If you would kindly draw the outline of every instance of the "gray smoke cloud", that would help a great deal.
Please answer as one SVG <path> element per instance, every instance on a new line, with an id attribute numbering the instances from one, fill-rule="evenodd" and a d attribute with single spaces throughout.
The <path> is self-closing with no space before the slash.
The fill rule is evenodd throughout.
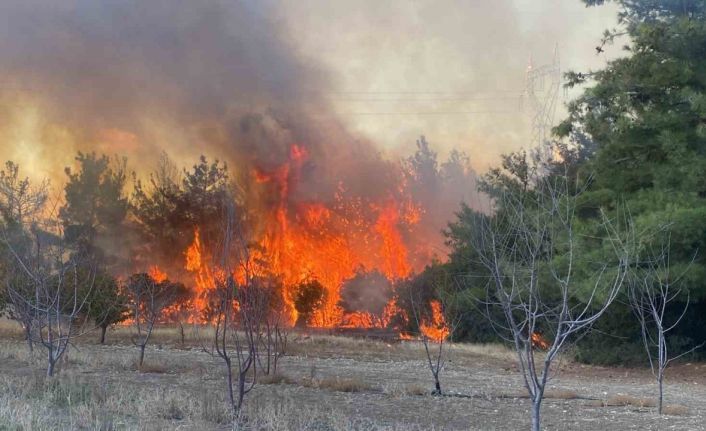
<path id="1" fill-rule="evenodd" d="M 313 62 L 302 59 L 288 43 L 287 29 L 277 18 L 278 3 L 267 1 L 206 2 L 168 1 L 88 1 L 66 2 L 9 0 L 0 5 L 0 82 L 0 104 L 5 108 L 31 101 L 40 136 L 34 136 L 31 167 L 48 170 L 58 160 L 68 163 L 67 157 L 79 149 L 126 154 L 132 161 L 133 169 L 146 170 L 163 149 L 179 161 L 192 160 L 200 153 L 224 159 L 247 174 L 253 168 L 272 171 L 289 160 L 291 143 L 306 147 L 310 159 L 299 180 L 303 183 L 296 191 L 303 200 L 313 194 L 331 196 L 340 181 L 345 181 L 352 192 L 383 193 L 386 187 L 370 188 L 368 184 L 392 184 L 389 166 L 368 141 L 353 138 L 331 111 L 328 103 L 321 95 L 331 90 L 330 76 Z M 3 158 L 28 159 L 27 146 L 8 133 L 6 126 L 0 136 L 8 150 Z"/>

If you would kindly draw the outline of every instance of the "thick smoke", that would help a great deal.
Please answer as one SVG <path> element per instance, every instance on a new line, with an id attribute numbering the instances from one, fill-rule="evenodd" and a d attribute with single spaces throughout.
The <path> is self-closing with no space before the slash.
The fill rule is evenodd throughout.
<path id="1" fill-rule="evenodd" d="M 142 164 L 157 157 L 161 148 L 179 159 L 203 153 L 224 158 L 238 167 L 257 165 L 264 169 L 274 169 L 287 159 L 291 142 L 306 146 L 315 159 L 334 159 L 378 162 L 371 146 L 349 138 L 336 120 L 315 124 L 310 118 L 329 109 L 319 95 L 329 88 L 328 77 L 314 65 L 295 56 L 279 23 L 273 20 L 273 4 L 255 1 L 194 3 L 178 1 L 34 2 L 12 0 L 0 3 L 0 93 L 4 111 L 26 120 L 30 116 L 19 108 L 30 106 L 40 133 L 32 143 L 44 157 L 54 152 L 62 161 L 77 148 L 123 153 Z M 4 158 L 28 157 L 7 123 L 3 129 Z M 329 164 L 320 164 L 319 173 Z"/>
<path id="2" fill-rule="evenodd" d="M 374 315 L 382 315 L 385 307 L 393 295 L 393 289 L 390 281 L 384 275 L 377 271 L 367 272 L 363 270 L 359 270 L 356 275 L 344 283 L 341 290 L 341 304 L 344 310 L 348 312 L 362 311 L 370 313 Z"/>

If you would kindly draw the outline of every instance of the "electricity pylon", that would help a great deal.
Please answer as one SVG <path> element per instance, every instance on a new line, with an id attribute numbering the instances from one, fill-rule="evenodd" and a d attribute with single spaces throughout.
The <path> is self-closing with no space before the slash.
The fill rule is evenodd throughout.
<path id="1" fill-rule="evenodd" d="M 531 148 L 537 150 L 542 161 L 547 161 L 552 157 L 550 141 L 551 129 L 554 125 L 554 120 L 559 92 L 561 85 L 561 73 L 558 46 L 556 46 L 552 63 L 538 67 L 534 67 L 531 55 L 526 74 L 525 93 L 530 109 L 530 113 L 532 120 L 532 132 L 530 144 Z"/>

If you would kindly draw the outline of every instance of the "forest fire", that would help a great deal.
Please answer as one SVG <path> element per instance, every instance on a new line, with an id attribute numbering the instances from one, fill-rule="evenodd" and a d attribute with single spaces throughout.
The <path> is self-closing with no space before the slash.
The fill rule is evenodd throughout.
<path id="1" fill-rule="evenodd" d="M 306 146 L 290 145 L 287 161 L 268 169 L 256 167 L 251 171 L 252 191 L 260 205 L 250 205 L 252 225 L 248 225 L 248 267 L 252 277 L 264 276 L 277 278 L 281 283 L 281 297 L 290 326 L 392 329 L 406 325 L 409 319 L 404 310 L 399 307 L 394 289 L 395 281 L 408 277 L 427 262 L 416 254 L 431 255 L 431 251 L 416 231 L 426 211 L 422 204 L 413 198 L 406 182 L 400 177 L 399 185 L 382 197 L 372 193 L 370 197 L 352 194 L 342 181 L 329 199 L 294 199 L 310 155 Z M 214 254 L 202 237 L 206 226 L 194 226 L 192 241 L 182 253 L 182 264 L 166 271 L 155 265 L 150 266 L 149 273 L 156 282 L 167 280 L 167 272 L 187 277 L 186 283 L 193 292 L 188 304 L 180 304 L 180 309 L 188 311 L 187 322 L 207 322 L 209 292 L 215 289 L 216 275 L 221 269 L 214 262 Z M 296 301 L 302 285 L 314 281 L 324 289 L 314 309 L 302 315 Z M 354 277 L 363 277 L 352 290 L 382 290 L 373 294 L 375 308 L 360 299 L 353 304 L 346 304 L 341 294 Z M 448 333 L 438 301 L 432 307 L 432 321 L 423 329 L 432 340 L 446 339 Z M 386 281 L 371 289 L 365 274 L 376 274 Z M 230 262 L 236 273 L 240 264 Z M 235 273 L 236 280 L 244 280 L 241 274 Z"/>
<path id="2" fill-rule="evenodd" d="M 284 300 L 288 304 L 292 325 L 298 321 L 298 314 L 293 300 L 296 286 L 306 279 L 316 279 L 325 289 L 322 306 L 308 318 L 307 325 L 318 327 L 344 326 L 349 327 L 387 327 L 395 303 L 392 297 L 385 312 L 377 316 L 363 310 L 343 310 L 339 304 L 341 286 L 360 269 L 380 271 L 390 280 L 400 279 L 409 275 L 413 269 L 408 257 L 409 252 L 403 238 L 403 229 L 410 229 L 418 222 L 421 209 L 408 199 L 404 205 L 399 203 L 405 196 L 390 196 L 383 202 L 370 201 L 357 196 L 348 198 L 345 184 L 340 183 L 331 202 L 299 202 L 292 204 L 290 194 L 296 192 L 298 180 L 309 155 L 305 147 L 292 144 L 288 161 L 269 171 L 258 169 L 252 174 L 262 193 L 277 197 L 273 211 L 266 211 L 263 234 L 260 240 L 261 260 L 269 265 L 269 271 L 281 276 L 285 287 Z"/>
<path id="3" fill-rule="evenodd" d="M 310 327 L 387 328 L 408 322 L 408 317 L 398 306 L 395 294 L 391 290 L 378 311 L 342 306 L 341 288 L 357 274 L 372 272 L 383 275 L 390 285 L 420 269 L 421 259 L 414 260 L 412 254 L 420 252 L 424 246 L 417 243 L 411 252 L 409 241 L 425 212 L 421 204 L 415 201 L 403 181 L 388 195 L 378 199 L 350 194 L 343 183 L 339 183 L 332 199 L 325 201 L 299 201 L 292 199 L 309 156 L 308 149 L 299 145 L 291 145 L 287 162 L 269 169 L 257 168 L 251 172 L 254 191 L 265 205 L 254 210 L 256 225 L 247 227 L 253 232 L 247 241 L 256 245 L 249 247 L 249 265 L 254 274 L 267 274 L 281 279 L 282 295 L 290 325 L 305 325 Z M 202 229 L 196 225 L 193 232 L 193 240 L 183 253 L 183 267 L 176 272 L 188 274 L 193 296 L 188 305 L 190 312 L 189 321 L 206 321 L 205 314 L 208 304 L 208 293 L 215 288 L 215 274 L 220 270 L 213 263 L 213 251 L 208 250 L 202 237 Z M 305 317 L 301 316 L 295 300 L 300 285 L 308 280 L 316 280 L 324 289 L 319 306 Z M 434 339 L 445 338 L 443 319 L 438 305 L 431 304 L 434 317 L 428 329 Z M 167 279 L 167 272 L 153 264 L 148 272 L 157 282 Z"/>

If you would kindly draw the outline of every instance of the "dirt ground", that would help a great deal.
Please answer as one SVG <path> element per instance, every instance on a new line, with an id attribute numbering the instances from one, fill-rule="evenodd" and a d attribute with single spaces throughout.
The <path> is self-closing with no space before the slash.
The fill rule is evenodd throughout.
<path id="1" fill-rule="evenodd" d="M 317 335 L 290 334 L 289 353 L 281 362 L 279 378 L 266 378 L 248 395 L 246 411 L 249 430 L 504 430 L 529 428 L 529 401 L 525 398 L 511 352 L 500 346 L 450 345 L 448 362 L 441 378 L 446 396 L 431 396 L 433 386 L 422 348 L 418 342 L 392 343 Z M 141 370 L 134 365 L 138 353 L 125 329 L 109 332 L 107 345 L 97 345 L 93 339 L 82 339 L 70 352 L 57 378 L 45 380 L 41 348 L 31 355 L 18 333 L 5 333 L 0 341 L 0 429 L 154 429 L 175 430 L 230 429 L 225 400 L 224 369 L 221 361 L 202 352 L 194 335 L 182 346 L 174 330 L 166 328 L 157 333 Z M 648 370 L 593 367 L 564 361 L 554 377 L 542 410 L 545 430 L 705 430 L 706 364 L 681 364 L 668 371 L 665 396 L 670 414 L 659 417 L 651 405 L 656 386 Z"/>

